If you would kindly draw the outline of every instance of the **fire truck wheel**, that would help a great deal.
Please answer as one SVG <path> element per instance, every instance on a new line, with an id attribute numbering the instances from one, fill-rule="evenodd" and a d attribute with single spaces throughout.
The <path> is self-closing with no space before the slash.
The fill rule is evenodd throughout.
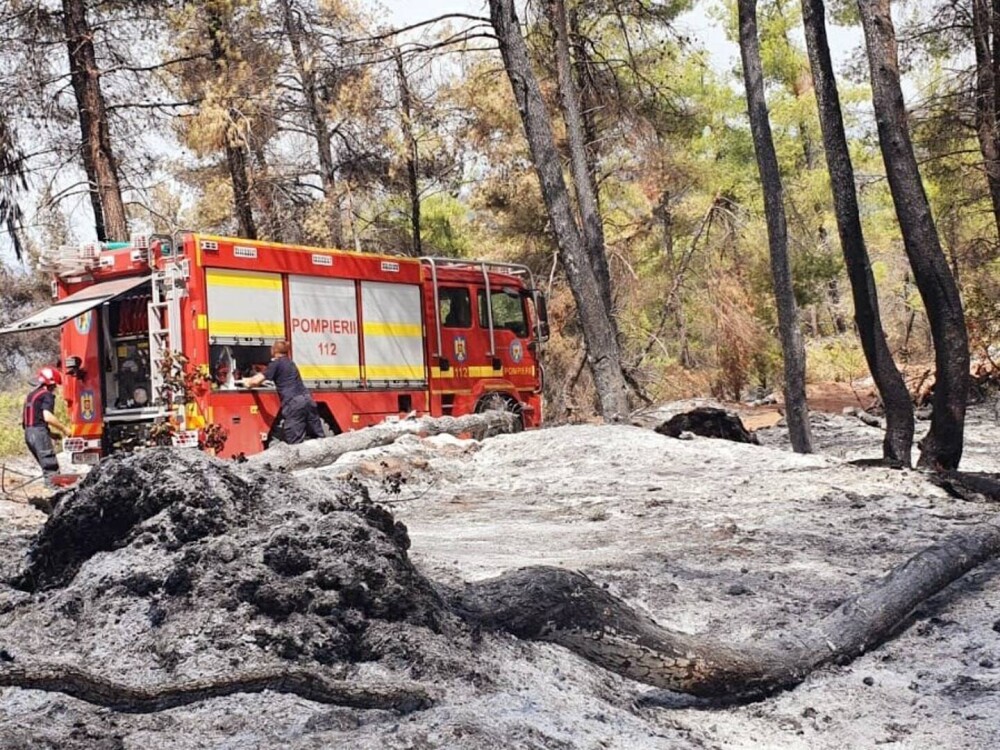
<path id="1" fill-rule="evenodd" d="M 480 398 L 476 405 L 475 409 L 476 413 L 482 413 L 495 410 L 509 412 L 515 414 L 518 418 L 515 423 L 515 431 L 519 431 L 523 429 L 523 418 L 518 402 L 513 397 L 497 392 L 493 392 Z"/>

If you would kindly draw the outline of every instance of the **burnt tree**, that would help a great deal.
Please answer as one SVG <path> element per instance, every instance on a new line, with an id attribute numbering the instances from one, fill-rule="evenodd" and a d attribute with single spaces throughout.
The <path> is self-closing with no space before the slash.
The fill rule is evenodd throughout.
<path id="1" fill-rule="evenodd" d="M 112 150 L 106 101 L 101 86 L 101 71 L 97 63 L 93 39 L 94 35 L 87 18 L 86 0 L 63 0 L 63 24 L 69 56 L 70 78 L 75 97 L 82 139 L 81 156 L 88 180 L 91 202 L 94 214 L 96 236 L 99 241 L 128 239 L 128 224 L 122 196 L 117 163 Z"/>
<path id="2" fill-rule="evenodd" d="M 14 132 L 10 126 L 4 113 L 0 110 L 0 221 L 6 229 L 10 238 L 16 259 L 21 260 L 23 255 L 23 247 L 20 239 L 19 226 L 22 217 L 22 213 L 17 197 L 18 192 L 27 189 L 25 170 L 24 157 L 16 142 Z"/>
<path id="3" fill-rule="evenodd" d="M 788 253 L 787 223 L 784 211 L 783 188 L 771 131 L 765 95 L 756 16 L 756 0 L 739 0 L 739 38 L 747 102 L 755 153 L 762 184 L 770 252 L 771 269 L 784 362 L 786 417 L 793 449 L 801 454 L 813 451 L 805 389 L 805 353 L 793 288 Z"/>
<path id="4" fill-rule="evenodd" d="M 343 228 L 340 211 L 336 169 L 332 144 L 332 136 L 327 119 L 326 107 L 320 92 L 316 61 L 307 48 L 310 37 L 303 20 L 304 10 L 300 9 L 294 0 L 281 0 L 282 21 L 301 89 L 307 116 L 316 145 L 322 189 L 328 205 L 327 225 L 332 244 L 338 248 L 343 246 Z"/>
<path id="5" fill-rule="evenodd" d="M 531 65 L 512 0 L 489 0 L 490 15 L 504 64 L 521 117 L 553 232 L 577 307 L 584 335 L 589 366 L 593 375 L 601 413 L 607 420 L 623 419 L 628 414 L 627 392 L 615 327 L 606 307 L 599 283 L 593 271 L 582 234 L 576 222 L 562 170 L 561 157 L 556 147 L 550 119 Z"/>
<path id="6" fill-rule="evenodd" d="M 257 230 L 253 212 L 251 189 L 249 173 L 249 156 L 244 136 L 241 131 L 242 115 L 234 108 L 230 107 L 227 112 L 228 122 L 225 130 L 223 147 L 233 192 L 234 209 L 238 224 L 238 232 L 240 236 L 249 239 L 257 239 Z M 230 62 L 226 52 L 226 26 L 222 9 L 211 3 L 207 9 L 207 22 L 211 40 L 209 55 L 219 76 L 223 77 Z"/>
<path id="7" fill-rule="evenodd" d="M 404 65 L 401 49 L 396 48 L 393 53 L 396 69 L 400 97 L 401 125 L 406 151 L 406 169 L 408 196 L 410 205 L 411 241 L 411 253 L 415 258 L 423 254 L 421 226 L 421 199 L 419 185 L 419 152 L 413 124 L 413 111 L 411 89 Z"/>
<path id="8" fill-rule="evenodd" d="M 858 4 L 865 36 L 878 134 L 889 185 L 907 255 L 928 316 L 935 352 L 936 373 L 931 429 L 921 442 L 920 466 L 938 469 L 958 468 L 962 453 L 970 358 L 963 308 L 956 283 L 944 254 L 921 178 L 908 128 L 907 115 L 901 87 L 895 32 L 891 16 L 890 0 L 859 0 Z"/>
<path id="9" fill-rule="evenodd" d="M 877 291 L 863 234 L 856 191 L 854 171 L 849 152 L 840 103 L 825 26 L 824 0 L 801 0 L 807 50 L 814 83 L 826 161 L 830 177 L 839 236 L 852 291 L 858 333 L 867 363 L 885 408 L 886 416 L 886 432 L 883 442 L 883 457 L 888 462 L 910 466 L 914 429 L 913 405 L 907 388 L 890 352 L 880 318 Z"/>
<path id="10" fill-rule="evenodd" d="M 1000 135 L 997 130 L 996 91 L 996 82 L 994 78 L 994 62 L 995 40 L 991 31 L 993 11 L 989 0 L 972 0 L 972 26 L 975 56 L 975 122 L 977 137 L 983 161 L 995 222 L 1000 238 Z"/>
<path id="11" fill-rule="evenodd" d="M 579 219 L 587 255 L 600 288 L 602 299 L 610 317 L 613 313 L 610 272 L 605 251 L 605 239 L 603 223 L 599 208 L 594 178 L 587 152 L 587 137 L 581 106 L 581 96 L 574 72 L 573 61 L 571 57 L 566 7 L 564 0 L 547 0 L 545 8 L 549 23 L 553 31 L 559 96 L 562 114 L 566 129 L 570 169 Z"/>

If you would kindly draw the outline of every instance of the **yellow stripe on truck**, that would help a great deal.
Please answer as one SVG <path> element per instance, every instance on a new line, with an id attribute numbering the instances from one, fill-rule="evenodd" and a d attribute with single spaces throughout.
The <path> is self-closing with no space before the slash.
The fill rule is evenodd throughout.
<path id="1" fill-rule="evenodd" d="M 364 322 L 363 329 L 365 336 L 380 336 L 400 338 L 422 338 L 423 334 L 423 330 L 422 325 L 418 324 L 397 323 L 391 322 Z"/>
<path id="2" fill-rule="evenodd" d="M 221 269 L 207 269 L 206 275 L 208 286 L 222 286 L 253 289 L 262 289 L 274 291 L 281 291 L 282 287 L 281 277 L 266 277 L 237 270 Z"/>
<path id="3" fill-rule="evenodd" d="M 444 371 L 437 367 L 432 368 L 432 377 L 437 378 L 453 379 L 458 377 L 465 378 L 484 378 L 501 377 L 503 374 L 503 370 L 497 370 L 490 366 L 480 366 L 468 367 L 461 365 L 455 365 L 448 370 Z M 461 376 L 457 373 L 461 370 Z"/>
<path id="4" fill-rule="evenodd" d="M 251 338 L 256 337 L 283 338 L 285 330 L 284 323 L 256 321 L 241 321 L 219 320 L 213 318 L 209 319 L 209 335 L 214 336 L 226 336 Z"/>
<path id="5" fill-rule="evenodd" d="M 360 365 L 299 365 L 300 376 L 305 380 L 356 380 L 360 379 Z"/>
<path id="6" fill-rule="evenodd" d="M 425 371 L 423 367 L 401 365 L 397 366 L 393 365 L 372 365 L 365 368 L 367 378 L 375 380 L 423 380 L 425 376 Z"/>

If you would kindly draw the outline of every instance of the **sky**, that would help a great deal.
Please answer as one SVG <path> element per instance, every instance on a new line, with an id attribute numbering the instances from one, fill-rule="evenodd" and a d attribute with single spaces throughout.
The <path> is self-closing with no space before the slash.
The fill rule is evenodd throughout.
<path id="1" fill-rule="evenodd" d="M 706 14 L 705 3 L 700 3 L 699 10 L 684 14 L 678 21 L 677 28 L 679 32 L 689 35 L 708 50 L 713 67 L 720 71 L 730 70 L 738 64 L 739 54 L 738 46 L 728 40 L 715 21 Z M 378 0 L 388 11 L 386 24 L 401 27 L 449 13 L 461 13 L 488 16 L 487 0 Z M 831 49 L 835 62 L 842 60 L 862 41 L 860 30 L 830 26 L 828 30 Z M 517 5 L 523 8 L 523 0 L 518 0 Z"/>

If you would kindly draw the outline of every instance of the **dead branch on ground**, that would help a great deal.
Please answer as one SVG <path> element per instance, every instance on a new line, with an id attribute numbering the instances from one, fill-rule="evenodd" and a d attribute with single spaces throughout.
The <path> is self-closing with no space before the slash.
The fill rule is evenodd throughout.
<path id="1" fill-rule="evenodd" d="M 882 642 L 902 624 L 915 607 L 975 567 L 1000 554 L 1000 525 L 983 523 L 961 531 L 911 557 L 868 590 L 850 598 L 813 627 L 782 639 L 763 639 L 752 643 L 732 645 L 709 636 L 687 634 L 667 629 L 639 613 L 580 573 L 548 567 L 526 568 L 470 585 L 457 595 L 456 608 L 467 620 L 493 629 L 507 631 L 519 637 L 557 643 L 600 666 L 649 685 L 703 697 L 749 700 L 798 684 L 812 671 L 828 663 L 847 663 Z"/>
<path id="2" fill-rule="evenodd" d="M 90 703 L 106 707 L 120 712 L 147 713 L 178 707 L 208 699 L 240 693 L 258 693 L 265 690 L 293 694 L 317 702 L 363 709 L 396 710 L 405 713 L 429 707 L 433 703 L 425 689 L 418 684 L 360 683 L 353 681 L 330 679 L 315 671 L 284 668 L 260 669 L 249 672 L 199 679 L 153 687 L 142 687 L 112 680 L 69 664 L 37 663 L 18 663 L 0 660 L 0 686 L 60 692 Z"/>

